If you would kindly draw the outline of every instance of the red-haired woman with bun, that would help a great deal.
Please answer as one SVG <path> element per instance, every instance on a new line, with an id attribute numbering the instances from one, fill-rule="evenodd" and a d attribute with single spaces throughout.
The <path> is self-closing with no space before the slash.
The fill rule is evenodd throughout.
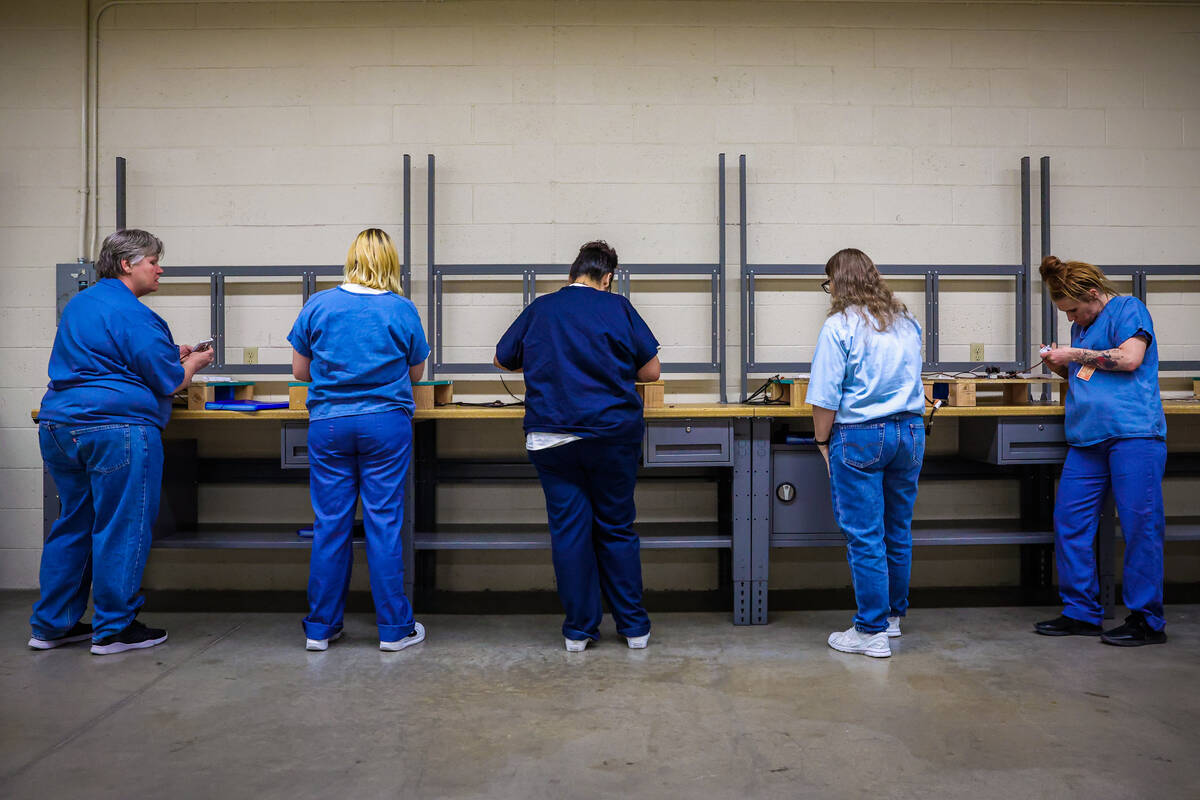
<path id="1" fill-rule="evenodd" d="M 1058 490 L 1054 514 L 1056 559 L 1064 611 L 1058 618 L 1034 624 L 1036 632 L 1052 636 L 1082 635 L 1099 636 L 1107 645 L 1136 646 L 1166 642 L 1163 602 L 1163 548 L 1165 521 L 1162 487 L 1166 456 L 1166 425 L 1158 384 L 1158 357 L 1152 319 L 1145 305 L 1135 297 L 1121 296 L 1106 275 L 1094 265 L 1047 256 L 1040 267 L 1044 290 L 1071 322 L 1071 347 L 1043 347 L 1044 363 L 1068 382 L 1064 426 L 1069 447 Z M 1104 632 L 1093 541 L 1107 492 L 1113 493 L 1125 541 L 1123 600 L 1130 613 L 1123 625 Z"/>

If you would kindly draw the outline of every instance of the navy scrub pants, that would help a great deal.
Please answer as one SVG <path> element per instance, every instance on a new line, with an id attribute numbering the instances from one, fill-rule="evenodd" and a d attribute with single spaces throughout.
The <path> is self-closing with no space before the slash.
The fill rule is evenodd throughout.
<path id="1" fill-rule="evenodd" d="M 639 538 L 633 529 L 636 513 L 633 497 L 641 443 L 623 443 L 591 438 L 528 453 L 538 473 L 545 495 L 558 593 L 566 614 L 562 632 L 568 640 L 597 639 L 602 615 L 602 599 L 607 600 L 620 636 L 638 637 L 650 632 L 650 620 L 642 605 L 642 585 Z"/>
<path id="2" fill-rule="evenodd" d="M 1155 630 L 1163 629 L 1163 559 L 1165 516 L 1162 488 L 1167 449 L 1164 440 L 1151 438 L 1110 439 L 1088 447 L 1070 447 L 1060 479 L 1054 513 L 1056 561 L 1065 616 L 1098 625 L 1103 621 L 1093 541 L 1107 492 L 1112 491 L 1125 543 L 1123 582 L 1123 602 L 1130 611 L 1142 613 L 1148 625 Z"/>
<path id="3" fill-rule="evenodd" d="M 406 483 L 412 444 L 412 421 L 408 414 L 400 410 L 314 420 L 309 425 L 310 494 L 315 518 L 308 593 L 310 611 L 303 624 L 308 639 L 328 639 L 341 630 L 352 565 L 352 532 L 357 502 L 361 493 L 371 589 L 381 641 L 398 641 L 414 630 L 413 611 L 405 593 L 402 534 Z"/>

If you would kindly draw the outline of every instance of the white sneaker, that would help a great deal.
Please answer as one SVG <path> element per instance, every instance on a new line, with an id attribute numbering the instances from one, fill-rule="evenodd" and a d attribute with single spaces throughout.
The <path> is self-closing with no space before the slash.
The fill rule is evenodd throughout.
<path id="1" fill-rule="evenodd" d="M 326 651 L 330 642 L 336 641 L 342 637 L 343 631 L 340 630 L 328 639 L 306 639 L 306 650 L 311 651 Z"/>
<path id="2" fill-rule="evenodd" d="M 423 625 L 415 621 L 413 633 L 399 640 L 390 642 L 380 641 L 379 645 L 380 651 L 393 652 L 402 650 L 410 646 L 418 644 L 424 641 L 426 633 Z"/>
<path id="3" fill-rule="evenodd" d="M 629 649 L 644 649 L 647 647 L 650 634 L 648 633 L 644 635 L 635 637 L 627 637 L 627 641 Z"/>
<path id="4" fill-rule="evenodd" d="M 886 632 L 889 638 L 896 638 L 902 635 L 900 624 L 901 617 L 896 616 L 887 617 L 887 622 L 888 626 Z"/>
<path id="5" fill-rule="evenodd" d="M 841 652 L 861 654 L 877 658 L 884 658 L 892 655 L 886 631 L 875 633 L 863 633 L 852 627 L 845 631 L 831 633 L 828 639 L 829 646 Z"/>
<path id="6" fill-rule="evenodd" d="M 586 638 L 579 640 L 574 640 L 564 637 L 566 650 L 569 652 L 581 652 L 585 650 L 590 640 Z"/>

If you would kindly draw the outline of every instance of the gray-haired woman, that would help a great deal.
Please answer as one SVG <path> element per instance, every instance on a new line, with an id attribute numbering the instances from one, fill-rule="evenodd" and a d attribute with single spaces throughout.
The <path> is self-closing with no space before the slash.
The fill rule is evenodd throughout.
<path id="1" fill-rule="evenodd" d="M 165 321 L 138 300 L 158 288 L 162 242 L 146 231 L 130 229 L 106 237 L 96 267 L 99 281 L 72 299 L 63 311 L 48 367 L 50 380 L 38 413 L 41 454 L 58 490 L 62 510 L 43 546 L 40 575 L 41 595 L 32 612 L 30 648 L 47 649 L 91 638 L 93 654 L 107 654 L 155 646 L 168 638 L 165 630 L 148 628 L 135 619 L 143 600 L 138 594 L 159 503 L 163 457 L 161 434 L 171 413 L 171 395 L 187 386 L 196 372 L 212 362 L 213 353 L 175 344 Z M 94 610 L 91 626 L 80 621 L 92 593 Z"/>

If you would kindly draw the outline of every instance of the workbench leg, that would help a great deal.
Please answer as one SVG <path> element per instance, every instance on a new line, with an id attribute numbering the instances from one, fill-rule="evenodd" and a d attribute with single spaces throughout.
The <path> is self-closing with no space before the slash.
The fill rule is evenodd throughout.
<path id="1" fill-rule="evenodd" d="M 413 512 L 411 516 L 413 528 L 413 559 L 410 563 L 414 584 L 412 598 L 415 609 L 427 613 L 432 607 L 434 593 L 436 586 L 436 551 L 431 549 L 416 549 L 416 539 L 420 536 L 436 532 L 437 525 L 436 516 L 437 446 L 436 421 L 428 420 L 414 423 L 414 453 L 412 465 L 413 481 Z"/>
<path id="2" fill-rule="evenodd" d="M 752 518 L 751 543 L 751 624 L 767 624 L 768 617 L 769 553 L 770 548 L 772 483 L 770 434 L 773 420 L 755 418 L 752 422 L 752 496 L 751 500 Z"/>
<path id="3" fill-rule="evenodd" d="M 753 512 L 752 503 L 752 463 L 751 418 L 734 420 L 734 464 L 732 486 L 732 510 L 731 579 L 733 595 L 733 624 L 738 625 L 751 625 L 752 591 L 751 548 Z"/>
<path id="4" fill-rule="evenodd" d="M 1020 490 L 1022 531 L 1053 531 L 1054 482 L 1055 470 L 1053 465 L 1026 466 L 1022 471 Z M 1052 602 L 1054 545 L 1039 543 L 1020 545 L 1020 583 L 1025 602 L 1040 603 Z"/>
<path id="5" fill-rule="evenodd" d="M 1110 491 L 1103 506 L 1097 530 L 1095 550 L 1099 584 L 1099 601 L 1104 610 L 1104 619 L 1113 619 L 1115 615 L 1115 585 L 1116 515 L 1113 495 Z"/>

